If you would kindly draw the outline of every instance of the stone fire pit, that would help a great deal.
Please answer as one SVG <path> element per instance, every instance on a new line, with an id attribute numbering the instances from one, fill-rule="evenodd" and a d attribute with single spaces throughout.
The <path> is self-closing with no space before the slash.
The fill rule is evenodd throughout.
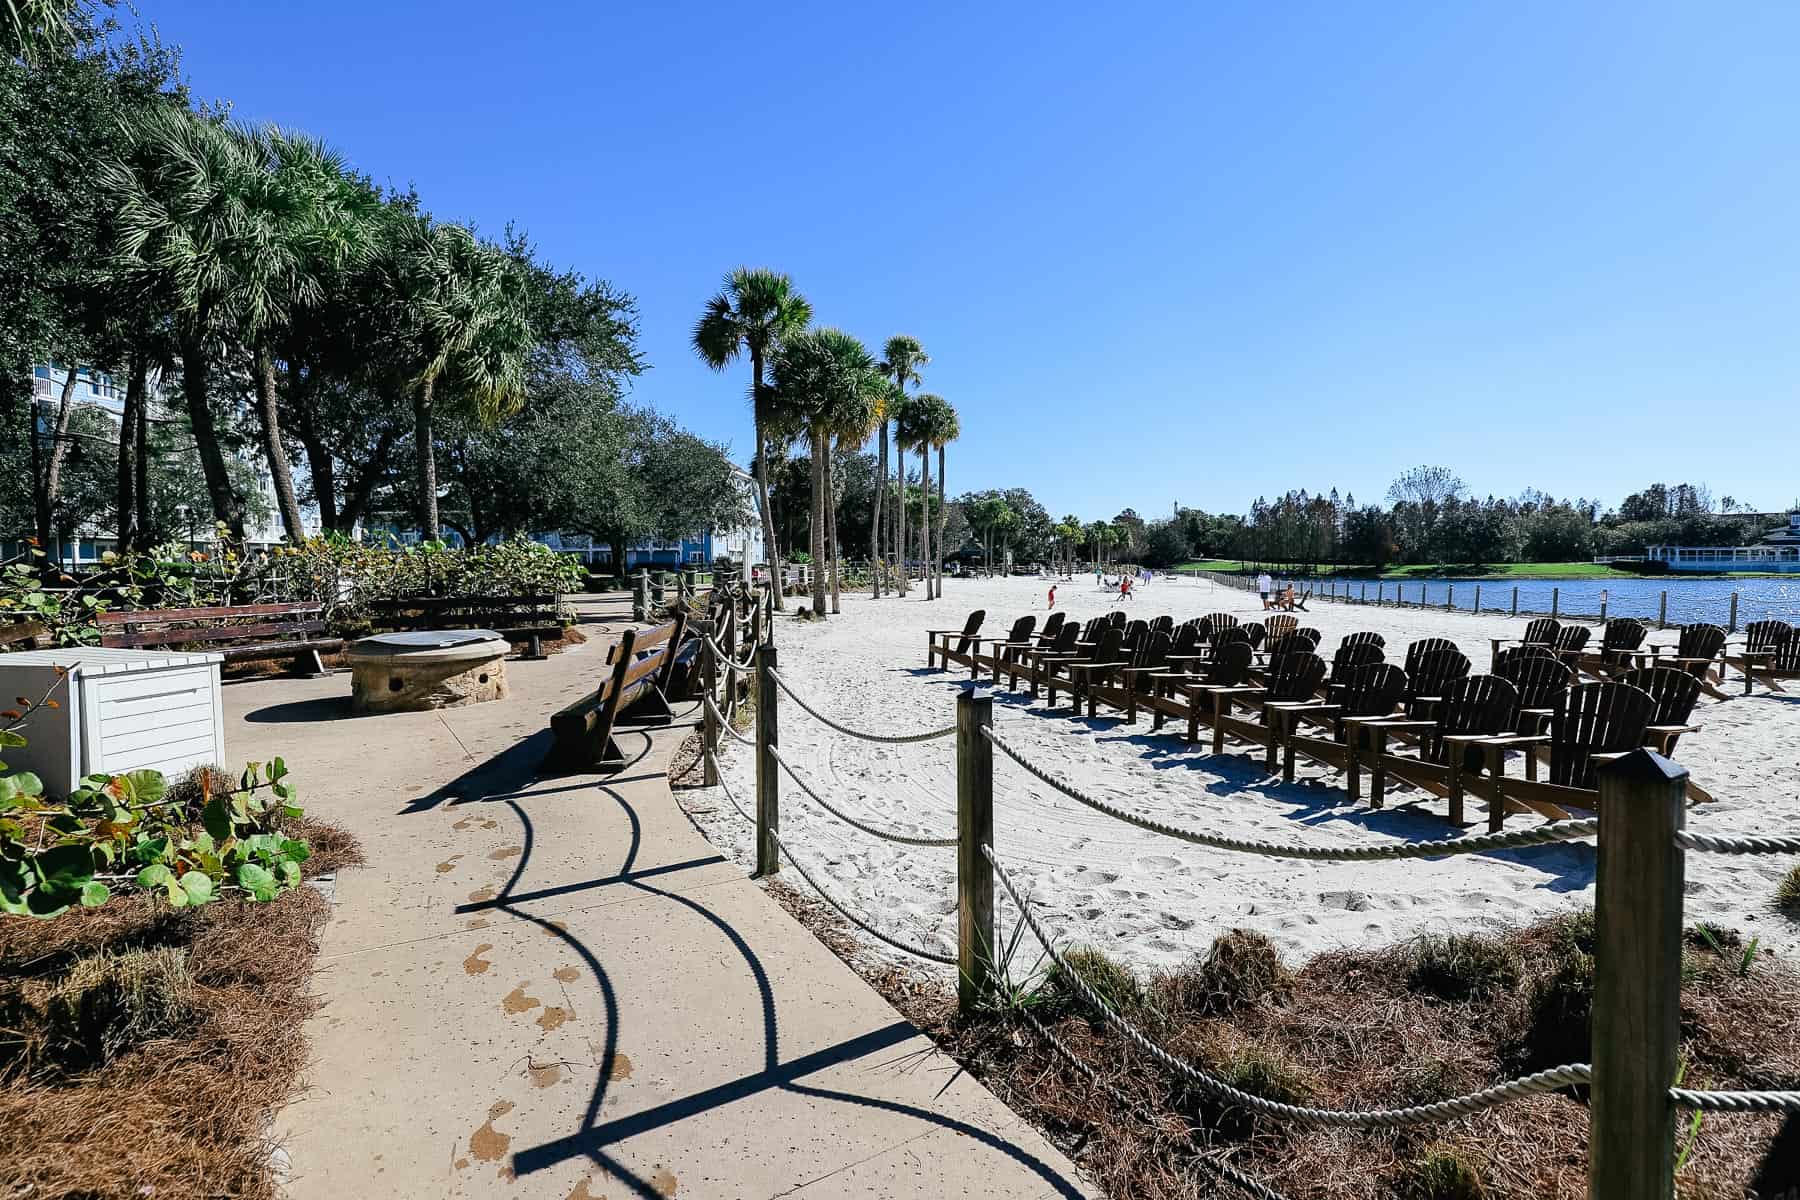
<path id="1" fill-rule="evenodd" d="M 352 713 L 360 714 L 437 709 L 502 699 L 507 695 L 504 660 L 511 647 L 501 635 L 484 629 L 387 633 L 359 639 L 348 648 L 347 657 L 352 667 Z"/>

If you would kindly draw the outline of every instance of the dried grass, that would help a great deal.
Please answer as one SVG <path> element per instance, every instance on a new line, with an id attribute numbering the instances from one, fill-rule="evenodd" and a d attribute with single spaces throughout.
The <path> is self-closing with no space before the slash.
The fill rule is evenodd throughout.
<path id="1" fill-rule="evenodd" d="M 307 988 L 329 904 L 313 887 L 300 887 L 265 905 L 227 899 L 196 910 L 172 910 L 152 896 L 123 896 L 94 911 L 76 909 L 48 923 L 16 918 L 0 922 L 0 1006 L 9 1018 L 39 1016 L 28 1037 L 46 1045 L 52 997 L 68 997 L 60 1022 L 109 1051 L 82 1061 L 53 1054 L 0 1054 L 0 1127 L 31 1134 L 0 1140 L 0 1177 L 6 1194 L 132 1200 L 148 1195 L 201 1195 L 273 1200 L 275 1189 L 268 1129 L 271 1110 L 292 1091 L 307 1057 L 302 1025 L 317 1005 Z M 352 838 L 327 826 L 306 821 L 303 832 L 316 847 L 308 874 L 360 859 Z"/>
<path id="2" fill-rule="evenodd" d="M 1796 922 L 1800 922 L 1800 866 L 1796 866 L 1787 873 L 1777 887 L 1775 895 L 1776 907 L 1783 915 Z"/>

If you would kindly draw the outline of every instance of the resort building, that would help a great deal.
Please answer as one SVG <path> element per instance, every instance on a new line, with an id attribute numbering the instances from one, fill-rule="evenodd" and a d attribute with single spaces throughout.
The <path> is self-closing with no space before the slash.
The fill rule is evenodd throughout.
<path id="1" fill-rule="evenodd" d="M 1654 545 L 1646 548 L 1646 560 L 1665 562 L 1671 571 L 1724 572 L 1736 571 L 1800 573 L 1800 506 L 1787 513 L 1787 524 L 1770 530 L 1759 544 L 1733 547 L 1695 547 L 1668 545 Z"/>

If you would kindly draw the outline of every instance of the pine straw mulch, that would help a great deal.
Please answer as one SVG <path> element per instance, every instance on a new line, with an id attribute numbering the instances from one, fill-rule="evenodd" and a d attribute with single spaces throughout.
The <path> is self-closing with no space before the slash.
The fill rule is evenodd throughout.
<path id="1" fill-rule="evenodd" d="M 0 919 L 0 1130 L 0 1197 L 79 1197 L 83 1200 L 139 1200 L 145 1196 L 220 1196 L 260 1200 L 277 1195 L 269 1118 L 295 1087 L 308 1055 L 302 1025 L 318 1004 L 307 988 L 330 904 L 313 886 L 300 886 L 265 904 L 223 899 L 196 910 L 175 910 L 150 895 L 126 895 L 93 910 L 75 909 L 53 920 Z M 145 961 L 136 951 L 158 951 L 157 963 L 172 963 L 177 982 L 159 1012 L 163 1035 L 124 1046 L 102 1063 L 58 1048 L 42 1004 L 70 981 L 119 961 Z M 313 851 L 303 870 L 311 878 L 362 861 L 354 837 L 333 827 L 303 818 L 288 833 L 307 839 Z"/>

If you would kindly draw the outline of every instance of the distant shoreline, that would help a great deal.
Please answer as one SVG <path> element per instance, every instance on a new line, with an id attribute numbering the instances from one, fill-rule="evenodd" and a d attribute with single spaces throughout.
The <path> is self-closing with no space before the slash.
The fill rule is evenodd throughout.
<path id="1" fill-rule="evenodd" d="M 1728 579 L 1792 579 L 1800 583 L 1800 572 L 1650 572 L 1616 568 L 1605 563 L 1547 563 L 1416 565 L 1378 569 L 1371 565 L 1322 565 L 1307 573 L 1268 564 L 1266 569 L 1317 578 L 1346 577 L 1377 580 L 1475 580 L 1498 579 L 1531 580 L 1619 580 L 1698 581 Z M 1244 565 L 1237 560 L 1196 560 L 1181 564 L 1176 570 L 1198 570 L 1237 575 L 1253 575 L 1260 568 Z"/>

